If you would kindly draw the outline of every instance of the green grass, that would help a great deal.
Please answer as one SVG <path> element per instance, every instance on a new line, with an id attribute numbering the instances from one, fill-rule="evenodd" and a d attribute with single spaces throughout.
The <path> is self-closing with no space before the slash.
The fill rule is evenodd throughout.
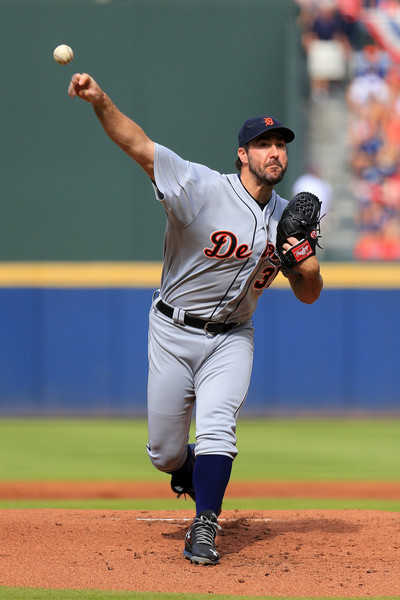
<path id="1" fill-rule="evenodd" d="M 299 419 L 297 420 L 264 420 L 239 422 L 238 429 L 239 466 L 237 475 L 239 479 L 253 480 L 263 478 L 277 480 L 399 480 L 400 468 L 400 419 L 365 420 L 351 419 Z M 258 454 L 259 460 L 255 460 Z"/>
<path id="2" fill-rule="evenodd" d="M 232 479 L 237 480 L 364 480 L 395 481 L 399 479 L 400 468 L 400 419 L 286 419 L 241 420 L 238 425 L 239 454 L 234 464 Z M 146 452 L 147 425 L 145 420 L 86 419 L 1 419 L 0 424 L 0 480 L 66 480 L 77 481 L 100 480 L 140 481 L 161 480 L 168 486 L 168 477 L 152 467 Z M 224 509 L 284 510 L 301 509 L 363 509 L 400 511 L 400 501 L 275 498 L 233 499 L 226 498 Z M 150 510 L 192 508 L 192 501 L 177 500 L 171 495 L 170 499 L 121 500 L 115 499 L 82 500 L 0 501 L 0 508 L 74 508 Z"/>
<path id="3" fill-rule="evenodd" d="M 198 594 L 169 594 L 149 592 L 138 592 L 83 590 L 55 590 L 28 588 L 18 588 L 0 587 L 1 600 L 153 600 L 156 598 L 158 600 L 205 600 L 210 598 L 210 593 L 206 595 Z M 214 595 L 211 596 L 215 600 L 305 600 L 346 600 L 348 599 L 337 597 L 302 597 L 297 599 L 292 597 L 260 596 L 255 597 L 249 596 L 240 596 Z M 398 597 L 392 596 L 378 597 L 366 596 L 361 597 L 352 597 L 352 600 L 398 600 Z"/>
<path id="4" fill-rule="evenodd" d="M 224 510 L 344 510 L 349 509 L 378 510 L 396 512 L 400 512 L 400 501 L 392 501 L 368 499 L 355 499 L 351 500 L 341 499 L 286 498 L 236 498 L 232 499 L 225 499 L 223 505 Z M 182 498 L 177 500 L 172 497 L 169 499 L 98 499 L 76 500 L 0 500 L 0 509 L 58 508 L 65 509 L 92 510 L 194 510 L 194 503 L 190 500 L 186 501 Z"/>
<path id="5" fill-rule="evenodd" d="M 233 477 L 237 480 L 362 480 L 395 481 L 399 479 L 400 467 L 400 418 L 387 419 L 291 419 L 242 419 L 238 425 L 238 444 L 239 454 L 234 464 Z M 1 419 L 0 424 L 0 480 L 140 480 L 145 481 L 158 480 L 166 477 L 152 467 L 146 453 L 147 427 L 145 420 L 86 419 Z"/>
<path id="6" fill-rule="evenodd" d="M 0 424 L 0 453 L 2 457 L 0 479 L 5 480 L 133 480 L 151 480 L 157 472 L 151 465 L 146 453 L 147 429 L 145 420 L 57 419 L 1 419 Z"/>

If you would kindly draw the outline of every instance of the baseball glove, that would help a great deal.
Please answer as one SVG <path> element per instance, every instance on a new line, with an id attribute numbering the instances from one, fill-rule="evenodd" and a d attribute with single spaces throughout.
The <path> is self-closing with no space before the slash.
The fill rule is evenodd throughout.
<path id="1" fill-rule="evenodd" d="M 309 192 L 300 192 L 293 197 L 285 208 L 282 214 L 277 227 L 276 252 L 281 262 L 283 268 L 291 269 L 296 265 L 310 256 L 315 255 L 317 244 L 320 248 L 318 241 L 320 237 L 320 218 L 321 203 L 317 196 Z M 299 242 L 285 252 L 282 245 L 287 242 L 287 237 L 295 237 Z"/>

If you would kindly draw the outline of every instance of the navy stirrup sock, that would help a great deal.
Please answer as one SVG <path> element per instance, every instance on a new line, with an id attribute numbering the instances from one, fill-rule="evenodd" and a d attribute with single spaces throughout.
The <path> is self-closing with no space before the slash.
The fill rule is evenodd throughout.
<path id="1" fill-rule="evenodd" d="M 231 473 L 233 460 L 229 457 L 224 455 L 201 455 L 196 457 L 193 475 L 193 480 L 196 496 L 196 511 L 197 515 L 204 510 L 211 510 L 218 516 L 221 511 L 221 507 L 226 488 L 229 482 Z"/>

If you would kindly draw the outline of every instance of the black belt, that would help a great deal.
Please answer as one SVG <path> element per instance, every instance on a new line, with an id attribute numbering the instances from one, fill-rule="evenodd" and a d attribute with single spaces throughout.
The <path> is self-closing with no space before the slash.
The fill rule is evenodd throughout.
<path id="1" fill-rule="evenodd" d="M 208 321 L 185 313 L 183 321 L 186 325 L 203 330 L 207 333 L 214 335 L 227 332 L 238 324 L 236 323 L 224 323 Z M 173 319 L 174 308 L 166 304 L 160 299 L 155 306 L 161 313 L 170 318 Z"/>

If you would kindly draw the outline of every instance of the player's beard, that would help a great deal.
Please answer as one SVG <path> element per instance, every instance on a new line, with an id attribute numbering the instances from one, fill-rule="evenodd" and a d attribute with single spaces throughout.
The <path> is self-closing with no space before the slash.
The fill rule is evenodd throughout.
<path id="1" fill-rule="evenodd" d="M 266 166 L 262 167 L 256 166 L 248 154 L 248 163 L 249 171 L 258 179 L 261 184 L 268 185 L 274 185 L 280 182 L 283 178 L 287 169 L 287 165 L 284 167 L 281 162 L 277 160 L 268 162 Z M 275 165 L 279 167 L 281 171 L 274 170 L 270 172 L 266 169 L 269 167 Z"/>

